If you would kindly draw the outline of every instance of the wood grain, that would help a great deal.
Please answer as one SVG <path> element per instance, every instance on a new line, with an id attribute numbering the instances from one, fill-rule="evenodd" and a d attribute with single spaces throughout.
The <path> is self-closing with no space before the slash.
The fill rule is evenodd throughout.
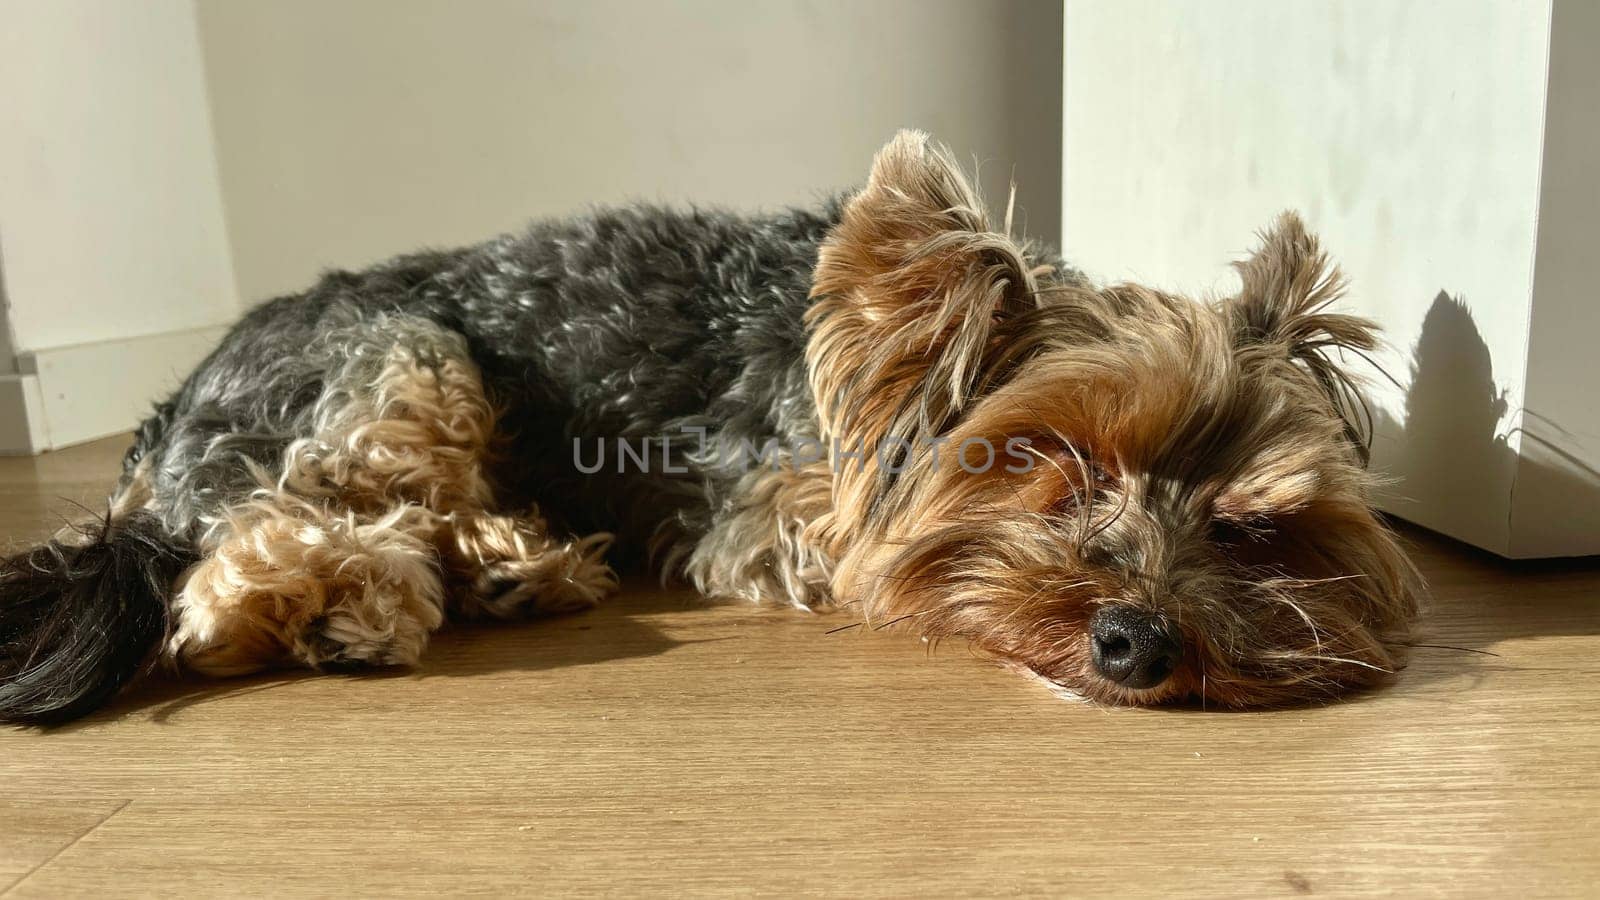
<path id="1" fill-rule="evenodd" d="M 672 893 L 1337 895 L 1378 893 L 1567 896 L 1591 894 L 1600 880 L 1600 573 L 1593 562 L 1512 566 L 1417 533 L 1417 554 L 1438 595 L 1424 642 L 1465 649 L 1420 648 L 1394 686 L 1322 708 L 1259 713 L 1117 710 L 1069 704 L 949 643 L 932 652 L 909 635 L 828 631 L 843 619 L 704 602 L 637 584 L 597 613 L 523 626 L 461 628 L 441 634 L 421 672 L 383 677 L 268 677 L 229 682 L 149 682 L 101 715 L 55 732 L 0 731 L 0 881 L 21 896 L 192 894 Z M 53 527 L 53 496 L 88 501 L 109 483 L 121 442 L 105 442 L 33 460 L 0 461 L 0 536 L 33 539 Z"/>

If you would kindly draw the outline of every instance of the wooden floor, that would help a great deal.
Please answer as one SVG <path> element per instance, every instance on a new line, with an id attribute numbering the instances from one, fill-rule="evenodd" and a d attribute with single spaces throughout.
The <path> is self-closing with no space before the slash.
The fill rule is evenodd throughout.
<path id="1" fill-rule="evenodd" d="M 1395 686 L 1321 709 L 1244 714 L 1106 709 L 1067 703 L 950 645 L 931 655 L 909 635 L 827 632 L 844 619 L 704 603 L 640 586 L 596 613 L 526 626 L 460 629 L 441 634 L 421 672 L 384 677 L 274 677 L 223 683 L 150 683 L 91 720 L 50 732 L 0 731 L 0 894 L 32 895 L 509 893 L 1142 894 L 1271 895 L 1364 893 L 1594 896 L 1600 878 L 1600 571 L 1593 563 L 1511 567 L 1423 535 L 1412 535 L 1437 596 L 1425 642 L 1466 649 L 1421 648 Z M 114 472 L 121 442 L 106 442 L 30 460 L 0 460 L 0 536 L 19 541 L 47 533 L 71 500 L 94 505 Z"/>

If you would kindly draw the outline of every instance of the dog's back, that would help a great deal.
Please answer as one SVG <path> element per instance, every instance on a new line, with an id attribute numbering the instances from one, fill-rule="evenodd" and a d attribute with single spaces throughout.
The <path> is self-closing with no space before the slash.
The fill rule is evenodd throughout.
<path id="1" fill-rule="evenodd" d="M 473 482 L 447 504 L 484 511 L 528 509 L 533 499 L 566 513 L 554 530 L 617 531 L 625 538 L 620 559 L 640 560 L 646 539 L 691 540 L 706 529 L 732 479 L 695 460 L 679 426 L 704 426 L 714 440 L 763 442 L 814 428 L 803 360 L 805 307 L 817 248 L 839 212 L 837 201 L 818 208 L 752 217 L 636 206 L 543 223 L 472 247 L 405 255 L 359 272 L 331 272 L 304 293 L 277 298 L 254 308 L 138 430 L 106 519 L 7 562 L 0 583 L 0 718 L 40 722 L 75 717 L 101 703 L 146 664 L 163 640 L 203 644 L 215 638 L 169 610 L 181 572 L 245 529 L 240 513 L 329 531 L 338 523 L 305 521 L 309 511 L 261 513 L 258 507 L 293 495 L 297 504 L 363 467 L 413 467 L 418 480 Z M 574 442 L 630 442 L 646 456 L 662 436 L 681 438 L 673 456 L 627 467 L 614 458 L 587 476 L 573 467 Z M 369 503 L 357 532 L 411 504 L 437 505 L 438 487 L 405 488 L 406 475 L 390 473 L 369 502 L 339 496 L 336 508 Z M 409 446 L 349 451 L 375 432 L 382 419 Z M 454 416 L 474 422 L 468 441 L 426 423 Z M 443 389 L 451 376 L 465 384 L 466 399 Z M 211 664 L 218 672 L 239 667 L 231 656 Z M 214 578 L 248 580 L 249 573 L 230 570 Z M 586 549 L 573 565 L 599 565 Z M 301 639 L 286 631 L 272 640 L 290 645 Z M 393 386 L 396 365 L 411 381 Z M 460 401 L 465 413 L 435 407 Z"/>

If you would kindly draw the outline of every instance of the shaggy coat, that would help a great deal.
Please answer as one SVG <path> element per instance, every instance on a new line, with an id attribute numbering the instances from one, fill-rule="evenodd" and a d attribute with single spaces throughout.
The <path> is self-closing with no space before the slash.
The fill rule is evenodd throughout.
<path id="1" fill-rule="evenodd" d="M 1421 588 L 1369 501 L 1359 400 L 1334 351 L 1372 348 L 1370 324 L 1326 311 L 1341 282 L 1296 218 L 1284 217 L 1241 270 L 1241 294 L 1207 305 L 1129 284 L 1097 289 L 1061 262 L 995 228 L 949 153 L 908 131 L 880 152 L 866 188 L 815 207 L 760 216 L 636 206 L 546 223 L 469 248 L 406 255 L 361 272 L 331 272 L 311 289 L 257 306 L 139 429 L 106 516 L 8 561 L 0 575 L 0 716 L 18 722 L 55 722 L 91 711 L 155 659 L 179 669 L 226 675 L 284 663 L 326 667 L 414 663 L 445 618 L 558 612 L 589 606 L 614 587 L 613 567 L 651 567 L 712 594 L 819 607 L 841 600 L 868 619 L 962 639 L 1067 691 L 1112 702 L 1208 701 L 1241 706 L 1321 696 L 1391 672 Z M 1108 609 L 1165 638 L 1164 669 L 1129 681 L 1105 655 L 1115 649 L 1092 623 Z M 1001 445 L 1024 465 L 968 470 L 972 441 Z"/>

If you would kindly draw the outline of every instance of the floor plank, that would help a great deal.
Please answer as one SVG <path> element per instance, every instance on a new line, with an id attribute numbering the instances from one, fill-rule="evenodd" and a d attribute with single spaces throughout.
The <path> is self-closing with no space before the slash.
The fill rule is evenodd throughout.
<path id="1" fill-rule="evenodd" d="M 150 682 L 88 721 L 50 732 L 1 732 L 0 886 L 26 872 L 18 897 L 186 891 L 205 894 L 616 892 L 907 894 L 1110 892 L 1266 896 L 1403 892 L 1573 896 L 1600 881 L 1600 577 L 1595 563 L 1512 565 L 1417 533 L 1417 555 L 1437 594 L 1425 641 L 1395 685 L 1329 707 L 1261 713 L 1117 710 L 1070 704 L 949 644 L 932 653 L 909 635 L 829 631 L 836 618 L 713 604 L 638 584 L 595 613 L 526 626 L 458 628 L 441 635 L 421 672 L 383 677 L 267 677 L 220 683 Z M 33 538 L 52 527 L 51 496 L 90 501 L 115 469 L 117 441 L 0 464 L 0 537 Z"/>
<path id="2" fill-rule="evenodd" d="M 0 828 L 0 895 L 16 888 L 58 855 L 98 827 L 124 807 L 127 803 L 102 800 L 84 802 L 55 797 L 46 799 L 0 799 L 0 821 L 6 824 Z"/>

